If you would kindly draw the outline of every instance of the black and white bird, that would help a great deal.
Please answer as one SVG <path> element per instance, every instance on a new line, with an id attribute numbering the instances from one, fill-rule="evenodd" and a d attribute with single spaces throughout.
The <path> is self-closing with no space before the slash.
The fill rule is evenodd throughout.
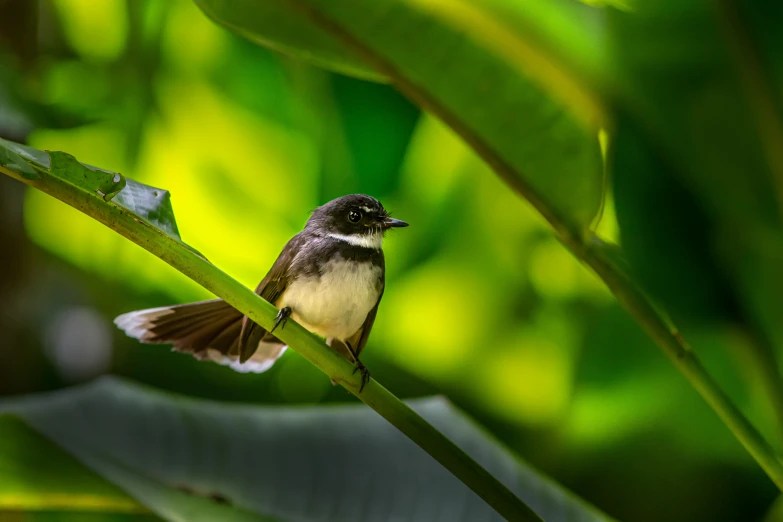
<path id="1" fill-rule="evenodd" d="M 363 375 L 362 389 L 370 374 L 358 358 L 371 331 L 384 290 L 385 266 L 382 243 L 385 232 L 391 228 L 409 226 L 406 222 L 391 217 L 378 200 L 369 196 L 356 194 L 337 198 L 314 210 L 305 227 L 286 244 L 273 266 L 257 287 L 256 293 L 280 309 L 273 329 L 267 331 L 221 299 L 130 312 L 115 318 L 115 324 L 129 335 L 145 343 L 172 344 L 174 350 L 191 354 L 199 359 L 214 361 L 241 372 L 264 372 L 284 353 L 287 346 L 272 334 L 278 326 L 283 327 L 289 316 L 312 332 L 326 339 L 328 345 L 354 364 Z"/>

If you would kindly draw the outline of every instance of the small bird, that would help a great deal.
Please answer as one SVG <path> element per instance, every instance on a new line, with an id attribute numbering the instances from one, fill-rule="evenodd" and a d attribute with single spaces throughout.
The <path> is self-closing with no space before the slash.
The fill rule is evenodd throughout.
<path id="1" fill-rule="evenodd" d="M 367 195 L 355 194 L 335 199 L 315 209 L 302 231 L 289 240 L 270 270 L 257 287 L 256 293 L 279 309 L 273 329 L 267 331 L 221 299 L 129 312 L 115 318 L 115 324 L 129 336 L 150 344 L 172 344 L 174 350 L 191 354 L 199 359 L 217 362 L 240 372 L 265 372 L 284 352 L 287 346 L 272 334 L 278 326 L 282 329 L 290 317 L 312 332 L 326 339 L 328 345 L 352 363 L 362 374 L 361 391 L 369 379 L 369 372 L 359 359 L 371 331 L 385 287 L 385 265 L 382 243 L 385 232 L 391 228 L 407 227 L 408 223 L 391 217 L 378 200 Z"/>

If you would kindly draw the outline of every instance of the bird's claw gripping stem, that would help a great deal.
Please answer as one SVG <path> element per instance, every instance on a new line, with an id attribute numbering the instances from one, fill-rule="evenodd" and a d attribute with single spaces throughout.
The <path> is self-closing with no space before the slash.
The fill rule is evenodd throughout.
<path id="1" fill-rule="evenodd" d="M 370 373 L 366 366 L 357 359 L 355 363 L 355 367 L 353 373 L 354 375 L 357 371 L 361 372 L 362 377 L 359 392 L 359 394 L 370 380 Z"/>
<path id="2" fill-rule="evenodd" d="M 274 325 L 270 333 L 273 333 L 278 326 L 282 329 L 284 329 L 286 323 L 292 312 L 291 307 L 285 307 L 280 309 L 275 319 Z"/>

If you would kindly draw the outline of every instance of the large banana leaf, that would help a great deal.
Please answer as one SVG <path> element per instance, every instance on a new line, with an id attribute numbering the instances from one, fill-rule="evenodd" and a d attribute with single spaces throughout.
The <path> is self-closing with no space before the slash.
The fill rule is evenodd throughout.
<path id="1" fill-rule="evenodd" d="M 528 25 L 507 25 L 509 5 L 501 0 L 485 2 L 398 0 L 328 0 L 276 0 L 268 2 L 197 0 L 197 4 L 215 21 L 252 40 L 314 61 L 342 69 L 364 64 L 364 69 L 384 74 L 404 93 L 451 125 L 503 176 L 512 179 L 532 204 L 563 233 L 576 234 L 587 227 L 598 211 L 602 196 L 602 165 L 597 133 L 602 117 L 598 102 L 558 65 L 562 53 Z M 533 8 L 528 13 L 550 24 L 554 9 Z M 556 2 L 566 8 L 573 7 L 573 1 Z"/>
<path id="2" fill-rule="evenodd" d="M 168 520 L 206 521 L 223 520 L 345 521 L 402 520 L 486 521 L 502 519 L 488 505 L 423 451 L 370 410 L 359 405 L 312 407 L 261 407 L 221 403 L 173 396 L 110 377 L 79 388 L 0 402 L 0 412 L 14 414 L 104 478 L 116 484 L 149 509 Z M 411 406 L 460 445 L 548 521 L 602 521 L 608 519 L 514 457 L 443 398 L 412 401 Z"/>
<path id="3" fill-rule="evenodd" d="M 47 439 L 33 430 L 20 419 L 11 415 L 0 415 L 0 520 L 17 518 L 27 520 L 42 520 L 48 518 L 42 513 L 50 513 L 49 519 L 55 520 L 55 514 L 65 518 L 68 514 L 81 516 L 88 520 L 152 520 L 147 510 L 114 485 L 94 473 Z"/>
<path id="4" fill-rule="evenodd" d="M 290 7 L 284 4 L 275 2 L 256 2 L 252 0 L 195 0 L 196 4 L 214 21 L 256 43 L 272 48 L 285 54 L 306 55 L 309 60 L 320 66 L 355 77 L 383 81 L 383 75 L 373 69 L 336 39 L 325 31 L 320 29 L 301 17 L 295 16 Z"/>

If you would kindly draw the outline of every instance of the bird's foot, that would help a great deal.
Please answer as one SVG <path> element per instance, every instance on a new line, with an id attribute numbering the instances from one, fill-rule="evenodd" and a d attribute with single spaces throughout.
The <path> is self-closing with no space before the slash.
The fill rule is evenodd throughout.
<path id="1" fill-rule="evenodd" d="M 280 309 L 275 319 L 275 323 L 270 333 L 271 335 L 279 325 L 282 330 L 284 328 L 286 323 L 292 312 L 291 307 L 285 307 Z"/>
<path id="2" fill-rule="evenodd" d="M 370 372 L 363 363 L 356 358 L 355 364 L 355 368 L 352 374 L 354 374 L 358 371 L 361 372 L 362 377 L 359 392 L 360 394 L 370 379 Z"/>

